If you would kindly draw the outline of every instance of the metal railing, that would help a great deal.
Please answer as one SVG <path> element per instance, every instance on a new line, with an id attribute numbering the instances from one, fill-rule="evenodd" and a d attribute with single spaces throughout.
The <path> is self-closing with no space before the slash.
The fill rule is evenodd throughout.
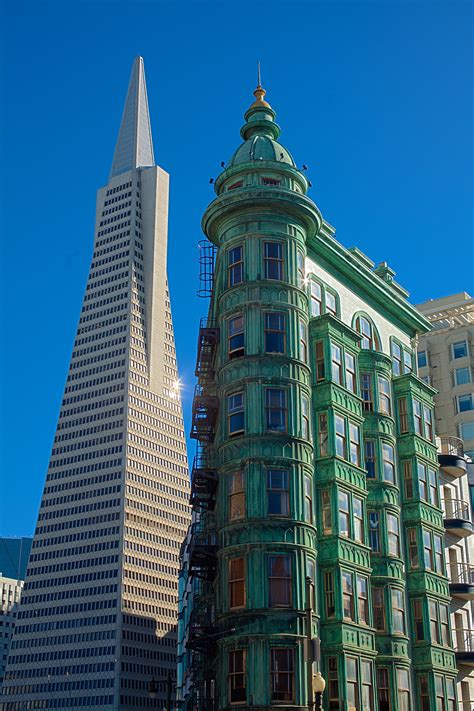
<path id="1" fill-rule="evenodd" d="M 451 584 L 452 583 L 457 584 L 461 583 L 462 584 L 474 585 L 474 565 L 465 563 L 449 564 L 448 571 Z"/>
<path id="2" fill-rule="evenodd" d="M 463 442 L 460 438 L 454 437 L 437 437 L 436 440 L 437 448 L 439 454 L 452 455 L 463 458 L 464 456 Z"/>
<path id="3" fill-rule="evenodd" d="M 468 628 L 458 629 L 453 629 L 455 640 L 454 648 L 456 652 L 474 652 L 474 634 L 472 630 Z"/>
<path id="4" fill-rule="evenodd" d="M 461 519 L 465 521 L 471 521 L 471 511 L 470 504 L 464 500 L 456 499 L 449 499 L 444 501 L 444 515 L 445 519 Z"/>

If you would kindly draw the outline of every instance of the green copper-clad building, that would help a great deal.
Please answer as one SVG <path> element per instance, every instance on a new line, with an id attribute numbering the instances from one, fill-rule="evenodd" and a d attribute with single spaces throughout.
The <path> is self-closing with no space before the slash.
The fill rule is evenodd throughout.
<path id="1" fill-rule="evenodd" d="M 444 559 L 443 518 L 439 503 L 437 450 L 433 425 L 433 389 L 415 374 L 416 335 L 429 330 L 429 323 L 407 301 L 407 292 L 394 281 L 394 272 L 384 263 L 377 267 L 356 248 L 344 249 L 308 194 L 309 182 L 279 140 L 280 129 L 260 83 L 241 130 L 242 142 L 215 182 L 216 197 L 205 212 L 201 226 L 215 254 L 209 314 L 200 327 L 192 431 L 198 442 L 192 481 L 193 523 L 182 551 L 178 704 L 185 711 L 228 711 L 235 707 L 258 711 L 320 708 L 345 711 L 454 711 L 456 667 L 449 626 L 449 591 Z"/>

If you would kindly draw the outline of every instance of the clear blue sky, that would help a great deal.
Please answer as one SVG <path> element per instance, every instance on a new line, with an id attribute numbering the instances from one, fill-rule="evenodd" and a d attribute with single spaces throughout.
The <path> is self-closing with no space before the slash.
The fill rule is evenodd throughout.
<path id="1" fill-rule="evenodd" d="M 96 190 L 107 181 L 133 57 L 144 55 L 157 162 L 171 173 L 169 272 L 180 372 L 186 385 L 183 398 L 187 431 L 189 427 L 197 326 L 208 305 L 196 297 L 198 270 L 196 245 L 201 236 L 199 219 L 213 195 L 209 180 L 239 144 L 239 131 L 255 85 L 257 60 L 261 60 L 263 83 L 283 131 L 282 140 L 300 165 L 306 162 L 313 185 L 311 194 L 345 246 L 356 245 L 376 262 L 387 260 L 415 302 L 473 288 L 473 156 L 472 131 L 473 3 L 454 0 L 415 2 L 409 0 L 248 2 L 27 2 L 12 0 L 3 4 L 1 68 L 3 300 L 3 386 L 0 535 L 29 535 L 33 532 L 92 251 Z"/>

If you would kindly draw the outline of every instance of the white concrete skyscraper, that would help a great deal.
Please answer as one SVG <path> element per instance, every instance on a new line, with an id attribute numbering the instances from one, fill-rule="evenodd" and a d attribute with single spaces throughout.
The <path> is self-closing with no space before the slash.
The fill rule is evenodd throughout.
<path id="1" fill-rule="evenodd" d="M 94 251 L 40 509 L 27 575 L 0 702 L 2 711 L 83 707 L 121 711 L 164 706 L 167 674 L 175 670 L 179 548 L 190 521 L 188 467 L 166 270 L 168 199 L 168 176 L 154 161 L 143 61 L 135 59 L 109 181 L 98 193 Z M 157 699 L 150 698 L 149 689 L 152 678 L 158 683 Z"/>

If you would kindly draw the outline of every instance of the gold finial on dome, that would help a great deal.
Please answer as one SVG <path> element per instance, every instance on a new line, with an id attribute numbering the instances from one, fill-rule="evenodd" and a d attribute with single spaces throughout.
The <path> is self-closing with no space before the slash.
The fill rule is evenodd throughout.
<path id="1" fill-rule="evenodd" d="M 265 107 L 271 107 L 264 99 L 266 93 L 265 89 L 261 86 L 261 71 L 260 62 L 258 62 L 258 80 L 257 87 L 253 93 L 256 99 L 256 101 L 252 104 L 250 108 L 255 108 L 264 106 Z"/>

